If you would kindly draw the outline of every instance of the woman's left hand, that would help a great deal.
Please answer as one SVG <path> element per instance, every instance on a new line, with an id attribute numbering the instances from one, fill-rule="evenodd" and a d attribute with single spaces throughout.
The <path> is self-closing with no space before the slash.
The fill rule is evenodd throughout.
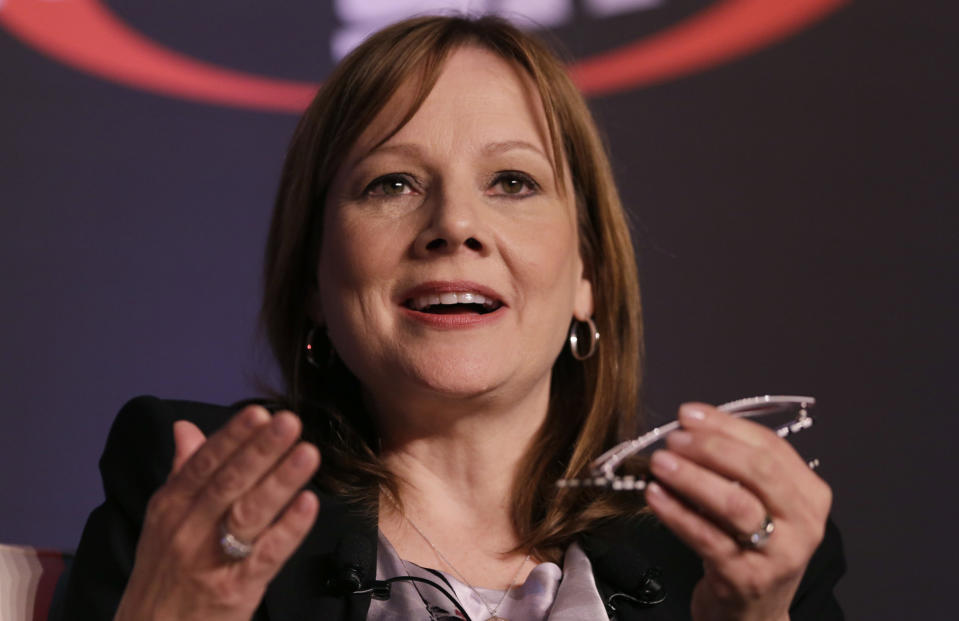
<path id="1" fill-rule="evenodd" d="M 691 403 L 680 407 L 679 419 L 683 429 L 667 435 L 666 448 L 653 454 L 651 470 L 657 481 L 648 484 L 645 498 L 658 518 L 703 559 L 705 575 L 693 590 L 692 617 L 698 621 L 784 621 L 808 561 L 822 539 L 832 499 L 830 487 L 814 473 L 790 445 L 770 429 L 744 419 L 731 416 L 705 404 Z M 751 548 L 742 538 L 759 529 L 769 517 L 775 529 L 761 546 Z"/>

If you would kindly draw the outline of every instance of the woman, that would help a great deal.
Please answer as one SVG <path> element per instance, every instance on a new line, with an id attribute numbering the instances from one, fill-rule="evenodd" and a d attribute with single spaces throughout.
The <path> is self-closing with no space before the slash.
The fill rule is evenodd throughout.
<path id="1" fill-rule="evenodd" d="M 842 618 L 830 590 L 842 571 L 842 554 L 832 531 L 823 544 L 831 492 L 784 441 L 768 430 L 701 404 L 685 404 L 678 413 L 685 432 L 674 434 L 648 466 L 656 480 L 642 496 L 592 489 L 557 488 L 555 481 L 587 472 L 589 461 L 634 430 L 640 359 L 639 297 L 632 246 L 606 158 L 589 113 L 558 61 L 538 42 L 495 18 L 424 17 L 401 22 L 372 36 L 340 64 L 301 119 L 287 156 L 268 244 L 263 320 L 287 384 L 279 403 L 228 408 L 142 398 L 129 403 L 116 421 L 101 464 L 108 500 L 89 518 L 64 606 L 69 617 L 133 619 L 424 619 L 458 615 L 484 619 L 815 619 Z"/>

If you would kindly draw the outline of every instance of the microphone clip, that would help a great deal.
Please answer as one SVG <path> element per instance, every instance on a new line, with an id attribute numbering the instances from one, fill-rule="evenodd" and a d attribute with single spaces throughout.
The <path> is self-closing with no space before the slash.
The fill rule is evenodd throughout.
<path id="1" fill-rule="evenodd" d="M 369 593 L 372 598 L 377 600 L 384 601 L 389 600 L 391 593 L 391 583 L 379 580 L 374 580 L 370 587 L 361 591 L 356 591 L 353 593 Z"/>

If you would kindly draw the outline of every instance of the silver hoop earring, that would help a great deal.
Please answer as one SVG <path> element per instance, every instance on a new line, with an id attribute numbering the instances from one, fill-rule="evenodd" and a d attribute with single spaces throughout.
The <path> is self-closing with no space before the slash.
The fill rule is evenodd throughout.
<path id="1" fill-rule="evenodd" d="M 581 361 L 589 358 L 595 354 L 598 344 L 600 338 L 600 334 L 592 318 L 587 318 L 585 322 L 574 319 L 569 332 L 569 346 L 572 356 L 576 359 Z M 589 338 L 587 350 L 585 353 L 580 352 L 578 330 L 580 325 L 586 324 L 589 331 Z"/>

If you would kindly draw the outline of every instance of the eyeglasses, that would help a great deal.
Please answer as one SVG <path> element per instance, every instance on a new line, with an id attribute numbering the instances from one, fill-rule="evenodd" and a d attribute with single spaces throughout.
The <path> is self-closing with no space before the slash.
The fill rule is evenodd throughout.
<path id="1" fill-rule="evenodd" d="M 680 427 L 679 421 L 672 421 L 635 438 L 621 443 L 604 453 L 592 462 L 589 478 L 560 479 L 556 483 L 558 487 L 607 487 L 619 491 L 640 491 L 645 489 L 647 480 L 630 475 L 616 476 L 616 469 L 627 459 L 644 451 L 649 453 L 661 447 L 667 435 Z M 766 395 L 741 399 L 720 405 L 716 408 L 737 417 L 753 419 L 774 429 L 779 437 L 784 438 L 798 433 L 812 426 L 814 420 L 807 412 L 817 401 L 811 396 Z M 806 462 L 812 470 L 821 465 L 817 458 Z"/>

